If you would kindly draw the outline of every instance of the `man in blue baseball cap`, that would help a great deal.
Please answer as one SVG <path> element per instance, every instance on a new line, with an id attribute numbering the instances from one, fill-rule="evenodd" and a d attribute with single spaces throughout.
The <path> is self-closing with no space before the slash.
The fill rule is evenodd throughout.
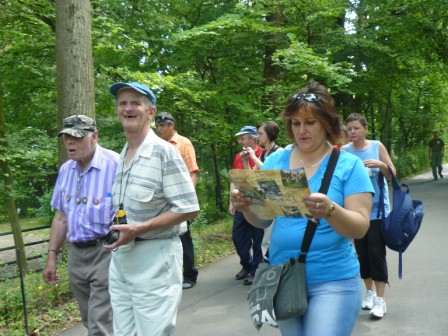
<path id="1" fill-rule="evenodd" d="M 240 263 L 243 267 L 235 276 L 236 280 L 244 280 L 244 285 L 251 285 L 253 281 L 253 277 L 259 264 L 263 258 L 261 246 L 264 234 L 264 230 L 253 226 L 247 221 L 242 213 L 234 209 L 232 202 L 229 202 L 229 213 L 234 217 L 232 233 L 232 237 L 236 251 L 240 258 Z M 249 151 L 253 151 L 258 158 L 263 150 L 258 144 L 258 132 L 256 127 L 252 126 L 243 126 L 240 131 L 236 133 L 238 143 L 242 146 L 242 151 L 236 155 L 233 164 L 232 169 L 254 169 L 255 163 L 250 156 Z M 235 187 L 231 182 L 230 190 L 233 190 Z"/>
<path id="2" fill-rule="evenodd" d="M 258 132 L 256 127 L 252 126 L 243 126 L 241 130 L 234 135 L 237 136 L 238 136 L 246 134 L 251 135 L 255 137 L 258 137 Z"/>
<path id="3" fill-rule="evenodd" d="M 194 185 L 182 156 L 173 145 L 157 136 L 150 126 L 157 110 L 155 97 L 151 90 L 143 84 L 132 82 L 130 83 L 115 83 L 110 88 L 110 92 L 117 98 L 116 111 L 125 133 L 126 143 L 121 153 L 112 193 L 112 199 L 118 222 L 109 229 L 119 231 L 119 239 L 115 242 L 103 247 L 113 251 L 111 264 L 109 270 L 109 288 L 113 312 L 113 323 L 115 335 L 141 335 L 162 336 L 175 334 L 176 317 L 182 294 L 182 244 L 179 236 L 182 232 L 180 223 L 196 218 L 199 211 L 199 206 Z"/>
<path id="4" fill-rule="evenodd" d="M 142 94 L 147 96 L 150 100 L 153 106 L 157 105 L 156 104 L 156 98 L 154 94 L 151 89 L 149 89 L 146 85 L 136 82 L 130 82 L 126 83 L 122 82 L 118 82 L 113 84 L 110 88 L 110 92 L 113 96 L 118 97 L 119 92 L 123 89 L 126 88 L 130 88 Z"/>

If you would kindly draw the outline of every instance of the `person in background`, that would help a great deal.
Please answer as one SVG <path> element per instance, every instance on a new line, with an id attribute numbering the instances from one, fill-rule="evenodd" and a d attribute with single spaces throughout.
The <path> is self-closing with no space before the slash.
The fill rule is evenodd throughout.
<path id="1" fill-rule="evenodd" d="M 340 149 L 346 144 L 349 142 L 349 138 L 347 129 L 346 125 L 342 124 L 341 127 L 340 137 L 339 138 L 336 143 L 333 147 L 336 149 Z"/>
<path id="2" fill-rule="evenodd" d="M 335 336 L 347 336 L 351 335 L 360 311 L 362 288 L 357 257 L 350 239 L 362 237 L 368 231 L 373 189 L 362 162 L 355 156 L 346 152 L 341 152 L 326 195 L 318 192 L 333 149 L 331 144 L 339 137 L 340 122 L 335 110 L 334 101 L 325 87 L 315 82 L 310 82 L 306 88 L 300 90 L 289 99 L 283 115 L 288 135 L 294 144 L 292 148 L 276 152 L 266 158 L 261 170 L 279 169 L 290 170 L 304 169 L 311 193 L 303 196 L 303 203 L 318 223 L 306 260 L 306 271 L 308 298 L 308 310 L 304 315 L 278 321 L 278 326 L 282 335 Z M 298 256 L 308 221 L 306 217 L 295 217 L 275 216 L 269 251 L 269 262 L 273 265 L 278 265 Z M 237 210 L 241 211 L 250 223 L 258 227 L 270 226 L 272 221 L 260 219 L 251 206 L 251 199 L 235 188 L 231 193 L 231 200 Z"/>
<path id="3" fill-rule="evenodd" d="M 276 122 L 272 121 L 268 121 L 261 123 L 258 127 L 258 141 L 259 145 L 263 146 L 263 151 L 260 156 L 260 158 L 257 158 L 253 149 L 249 147 L 246 149 L 249 153 L 250 157 L 255 163 L 254 169 L 261 169 L 264 161 L 269 155 L 279 150 L 283 150 L 283 148 L 276 143 L 276 141 L 280 132 L 280 127 Z M 262 251 L 263 255 L 266 255 L 269 246 L 272 228 L 274 227 L 271 225 L 264 229 L 264 234 L 262 244 Z M 248 169 L 247 159 L 245 162 L 245 168 Z"/>
<path id="4" fill-rule="evenodd" d="M 264 233 L 264 229 L 256 228 L 249 224 L 243 215 L 240 211 L 235 211 L 233 204 L 229 201 L 229 213 L 234 216 L 232 232 L 232 238 L 238 255 L 239 255 L 242 268 L 235 276 L 235 280 L 244 280 L 244 285 L 251 285 L 253 281 L 253 277 L 257 268 L 259 263 L 263 260 L 263 256 L 261 246 Z M 253 150 L 257 158 L 261 155 L 262 149 L 258 144 L 258 135 L 256 127 L 252 126 L 245 126 L 234 135 L 238 137 L 238 142 L 242 147 L 242 151 L 236 155 L 233 164 L 232 169 L 245 169 L 244 161 L 247 161 L 248 166 L 252 170 L 256 164 L 250 157 L 248 150 L 249 148 Z M 234 189 L 233 183 L 231 183 L 230 190 Z"/>
<path id="5" fill-rule="evenodd" d="M 388 282 L 388 271 L 386 257 L 386 246 L 381 234 L 381 230 L 382 220 L 379 216 L 378 210 L 380 194 L 378 180 L 378 175 L 380 171 L 388 181 L 392 178 L 389 168 L 390 167 L 394 175 L 396 174 L 396 169 L 385 146 L 379 141 L 366 139 L 366 135 L 368 131 L 368 125 L 365 117 L 358 113 L 352 113 L 347 117 L 346 122 L 350 143 L 343 147 L 344 150 L 359 157 L 364 164 L 369 176 L 375 191 L 372 210 L 370 216 L 370 226 L 366 235 L 359 239 L 355 239 L 356 250 L 358 255 L 361 269 L 361 276 L 364 281 L 366 288 L 366 292 L 361 305 L 362 309 L 370 309 L 370 316 L 378 319 L 382 318 L 387 311 L 385 299 L 385 287 Z M 390 209 L 389 194 L 387 185 L 387 181 L 384 182 L 384 202 L 385 216 L 389 215 Z"/>
<path id="6" fill-rule="evenodd" d="M 157 111 L 156 98 L 153 93 L 147 86 L 137 82 L 124 83 L 119 82 L 112 85 L 109 90 L 116 99 L 117 116 L 122 125 L 127 141 L 121 153 L 113 189 L 113 201 L 118 223 L 112 226 L 111 230 L 120 231 L 117 242 L 103 246 L 109 250 L 113 250 L 109 273 L 109 287 L 114 317 L 114 333 L 121 336 L 138 335 L 164 336 L 175 335 L 175 325 L 182 292 L 182 246 L 179 236 L 181 223 L 195 218 L 200 210 L 194 186 L 187 168 L 181 156 L 174 146 L 157 136 L 151 128 L 151 121 Z"/>
<path id="7" fill-rule="evenodd" d="M 200 171 L 198 165 L 197 167 L 195 150 L 192 143 L 189 139 L 178 134 L 175 128 L 175 122 L 173 116 L 167 112 L 160 112 L 155 118 L 156 131 L 160 137 L 174 145 L 181 155 L 190 173 L 191 178 L 195 187 L 197 182 L 197 173 Z M 198 270 L 195 265 L 193 240 L 192 239 L 190 229 L 191 222 L 187 221 L 187 231 L 180 236 L 183 248 L 183 289 L 188 289 L 193 287 L 196 285 L 198 274 Z"/>
<path id="8" fill-rule="evenodd" d="M 98 143 L 98 133 L 95 121 L 86 115 L 73 115 L 63 120 L 63 128 L 59 134 L 63 139 L 69 159 L 60 168 L 50 205 L 57 210 L 51 226 L 47 264 L 43 272 L 45 282 L 55 286 L 60 280 L 56 266 L 57 257 L 66 239 L 70 242 L 67 268 L 71 286 L 74 296 L 78 303 L 83 324 L 87 328 L 89 336 L 100 335 L 113 335 L 112 311 L 108 287 L 108 276 L 111 253 L 102 248 L 102 241 L 108 232 L 114 215 L 114 210 L 112 204 L 112 187 L 118 163 L 118 154 L 102 147 Z"/>
<path id="9" fill-rule="evenodd" d="M 280 132 L 280 127 L 276 122 L 272 121 L 267 121 L 260 124 L 257 129 L 258 133 L 258 144 L 264 148 L 260 156 L 261 157 L 257 157 L 254 150 L 250 147 L 247 147 L 246 150 L 249 154 L 249 156 L 255 163 L 254 169 L 260 169 L 266 157 L 278 150 L 284 149 L 276 143 L 276 141 Z M 244 160 L 246 170 L 250 168 L 247 160 Z"/>
<path id="10" fill-rule="evenodd" d="M 443 179 L 442 170 L 443 169 L 442 164 L 443 159 L 445 150 L 443 140 L 438 137 L 438 131 L 434 129 L 433 134 L 433 139 L 430 140 L 428 144 L 428 149 L 429 159 L 431 163 L 432 170 L 433 176 L 433 182 L 438 180 L 437 172 L 441 179 Z"/>

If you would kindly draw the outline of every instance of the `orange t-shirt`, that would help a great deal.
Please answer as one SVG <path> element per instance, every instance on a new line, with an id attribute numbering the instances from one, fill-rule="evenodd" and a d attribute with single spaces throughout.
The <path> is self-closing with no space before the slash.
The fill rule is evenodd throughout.
<path id="1" fill-rule="evenodd" d="M 197 165 L 196 159 L 195 150 L 191 142 L 188 138 L 181 136 L 176 131 L 173 137 L 168 141 L 174 145 L 181 155 L 190 173 L 195 173 L 199 172 L 199 168 Z"/>

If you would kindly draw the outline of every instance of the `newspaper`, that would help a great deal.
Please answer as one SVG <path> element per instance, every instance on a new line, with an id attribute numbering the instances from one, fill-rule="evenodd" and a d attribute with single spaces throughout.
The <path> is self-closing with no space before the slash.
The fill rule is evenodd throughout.
<path id="1" fill-rule="evenodd" d="M 302 200 L 302 196 L 310 193 L 308 182 L 303 167 L 295 170 L 251 170 L 233 169 L 229 171 L 229 178 L 234 185 L 247 196 L 252 197 L 252 206 L 259 217 L 263 219 L 273 219 L 275 215 L 289 217 L 303 217 L 312 218 L 312 216 Z"/>

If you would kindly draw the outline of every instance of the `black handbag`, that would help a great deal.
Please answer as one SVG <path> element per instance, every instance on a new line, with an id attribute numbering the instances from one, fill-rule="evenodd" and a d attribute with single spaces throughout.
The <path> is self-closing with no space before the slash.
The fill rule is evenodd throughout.
<path id="1" fill-rule="evenodd" d="M 307 299 L 306 268 L 305 266 L 307 253 L 316 230 L 317 224 L 314 220 L 309 219 L 307 225 L 299 256 L 288 261 L 280 265 L 273 266 L 265 259 L 259 265 L 255 274 L 254 280 L 249 292 L 248 300 L 251 317 L 253 322 L 257 329 L 260 329 L 263 323 L 273 326 L 277 326 L 277 321 L 284 320 L 296 316 L 303 315 L 307 310 Z M 340 153 L 339 150 L 333 149 L 319 192 L 326 194 Z"/>

